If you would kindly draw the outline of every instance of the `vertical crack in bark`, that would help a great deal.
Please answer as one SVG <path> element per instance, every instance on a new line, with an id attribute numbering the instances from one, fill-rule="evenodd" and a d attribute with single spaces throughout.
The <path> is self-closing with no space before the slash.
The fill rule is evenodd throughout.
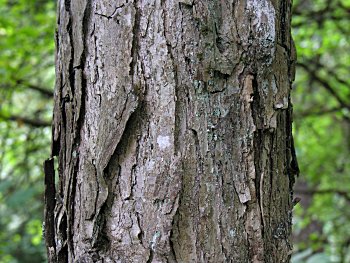
<path id="1" fill-rule="evenodd" d="M 83 18 L 82 23 L 83 21 L 82 30 L 83 50 L 81 56 L 80 62 L 82 73 L 81 100 L 80 104 L 81 103 L 79 115 L 77 119 L 78 123 L 78 127 L 77 129 L 79 132 L 78 136 L 79 140 L 79 146 L 80 144 L 80 139 L 81 141 L 80 135 L 83 124 L 85 120 L 86 110 L 86 102 L 85 102 L 87 94 L 87 79 L 85 73 L 86 55 L 87 57 L 88 40 L 89 36 L 88 32 L 91 20 L 91 0 L 86 0 L 86 6 L 84 11 Z"/>
<path id="2" fill-rule="evenodd" d="M 135 14 L 133 28 L 132 30 L 133 34 L 132 44 L 131 51 L 132 59 L 129 66 L 129 74 L 132 78 L 134 77 L 134 73 L 138 57 L 139 44 L 140 30 L 141 10 L 138 6 L 138 0 L 134 0 L 134 4 Z"/>
<path id="3" fill-rule="evenodd" d="M 264 144 L 264 134 L 263 130 L 258 129 L 255 133 L 254 136 L 254 157 L 255 155 L 254 163 L 256 174 L 255 185 L 257 202 L 260 208 L 260 212 L 262 227 L 262 235 L 264 238 L 265 217 L 264 213 L 263 200 L 264 194 L 263 190 L 264 170 L 262 166 L 261 168 L 262 154 L 262 150 L 261 148 Z"/>
<path id="4" fill-rule="evenodd" d="M 253 100 L 251 105 L 252 109 L 252 115 L 256 129 L 254 133 L 254 140 L 253 144 L 254 150 L 254 163 L 256 176 L 255 181 L 255 185 L 257 202 L 260 208 L 260 212 L 262 229 L 261 228 L 262 234 L 262 238 L 264 238 L 264 229 L 265 225 L 263 201 L 264 194 L 263 189 L 263 182 L 264 170 L 261 166 L 262 157 L 264 145 L 263 117 L 261 116 L 262 108 L 260 99 L 259 86 L 257 79 L 257 75 L 255 75 L 252 81 L 253 91 Z"/>
<path id="5" fill-rule="evenodd" d="M 270 189 L 269 194 L 269 204 L 273 204 L 273 192 L 270 190 L 273 189 L 275 187 L 273 183 L 274 181 L 274 173 L 275 161 L 274 157 L 276 153 L 275 148 L 275 136 L 270 136 L 270 144 L 269 161 L 270 166 L 269 167 L 269 185 Z M 271 207 L 269 210 L 268 208 L 269 214 L 269 216 L 268 217 L 270 222 L 269 223 L 269 227 L 271 227 L 272 220 L 271 219 L 273 218 L 271 213 L 272 211 Z"/>
<path id="6" fill-rule="evenodd" d="M 58 227 L 60 228 L 57 230 L 56 230 L 58 235 L 60 235 L 56 238 L 58 238 L 59 243 L 56 242 L 56 246 L 60 247 L 59 248 L 57 252 L 57 263 L 67 263 L 68 261 L 68 246 L 66 242 L 67 238 L 67 217 L 65 216 L 63 216 L 61 221 Z"/>
<path id="7" fill-rule="evenodd" d="M 150 255 L 149 256 L 146 263 L 152 263 L 154 257 L 154 253 L 152 249 L 150 247 L 149 252 L 150 250 Z"/>
<path id="8" fill-rule="evenodd" d="M 62 96 L 62 84 L 63 74 L 61 70 L 58 75 L 56 82 L 54 98 L 55 104 L 53 120 L 52 127 L 52 138 L 51 153 L 51 157 L 58 156 L 59 156 L 61 148 L 61 137 L 62 129 L 61 131 L 62 123 L 62 113 L 63 115 L 62 99 L 61 94 Z M 59 42 L 59 39 L 57 39 L 57 42 Z"/>
<path id="9" fill-rule="evenodd" d="M 72 178 L 69 205 L 70 206 L 69 213 L 70 214 L 69 219 L 68 230 L 67 228 L 68 234 L 68 242 L 70 243 L 71 255 L 74 255 L 74 244 L 73 242 L 74 230 L 75 210 L 74 212 L 75 206 L 76 188 L 77 180 L 77 176 L 79 159 L 78 158 L 74 160 Z"/>
<path id="10" fill-rule="evenodd" d="M 65 6 L 65 10 L 68 12 L 70 12 L 70 6 L 71 0 L 64 0 Z"/>
<path id="11" fill-rule="evenodd" d="M 170 257 L 174 262 L 178 262 L 178 260 L 176 258 L 176 252 L 175 250 L 173 238 L 174 234 L 174 228 L 178 226 L 174 223 L 176 219 L 176 217 L 177 215 L 179 210 L 177 210 L 177 211 L 173 217 L 173 220 L 171 224 L 172 225 L 172 229 L 171 229 L 169 237 L 170 253 Z"/>
<path id="12" fill-rule="evenodd" d="M 111 243 L 106 232 L 106 227 L 105 229 L 106 223 L 106 214 L 107 216 L 109 211 L 110 213 L 110 207 L 109 203 L 113 201 L 110 200 L 111 196 L 109 195 L 107 200 L 102 206 L 98 215 L 96 219 L 95 218 L 96 222 L 94 225 L 94 229 L 93 230 L 94 234 L 94 238 L 92 241 L 92 248 L 96 249 L 99 251 L 97 253 L 100 258 L 101 251 L 102 252 L 107 251 L 110 244 Z"/>
<path id="13" fill-rule="evenodd" d="M 44 162 L 45 186 L 45 204 L 44 225 L 43 232 L 47 248 L 47 257 L 49 262 L 53 262 L 55 260 L 56 256 L 55 232 L 54 225 L 54 211 L 56 204 L 55 176 L 54 165 L 54 159 L 50 158 Z"/>
<path id="14" fill-rule="evenodd" d="M 249 117 L 247 121 L 248 128 L 247 132 L 252 133 L 253 137 L 251 146 L 248 142 L 247 150 L 248 152 L 246 163 L 249 172 L 254 174 L 248 174 L 250 196 L 251 199 L 247 201 L 246 224 L 246 229 L 248 237 L 248 243 L 251 248 L 249 255 L 252 262 L 264 262 L 264 226 L 262 200 L 263 193 L 260 193 L 260 184 L 262 180 L 262 169 L 260 166 L 260 162 L 262 158 L 261 149 L 263 141 L 262 132 L 262 122 L 261 112 L 262 112 L 260 99 L 259 86 L 257 78 L 257 74 L 253 74 L 249 73 L 244 80 L 244 88 L 243 92 L 244 104 L 249 107 L 244 109 L 246 110 Z"/>
<path id="15" fill-rule="evenodd" d="M 281 45 L 288 50 L 286 41 L 286 33 L 288 32 L 287 29 L 287 23 L 286 19 L 290 16 L 287 16 L 288 12 L 287 7 L 288 9 L 287 2 L 289 1 L 281 1 L 280 8 L 280 16 L 281 40 Z"/>
<path id="16" fill-rule="evenodd" d="M 295 182 L 295 177 L 299 175 L 299 168 L 296 156 L 292 131 L 292 108 L 290 98 L 289 99 L 289 107 L 287 110 L 286 115 L 286 126 L 287 124 L 286 130 L 287 134 L 286 143 L 287 168 L 287 172 L 289 179 L 289 188 L 292 195 L 293 193 L 293 186 Z M 293 196 L 291 196 L 291 199 L 293 199 Z"/>
<path id="17" fill-rule="evenodd" d="M 138 226 L 140 230 L 140 232 L 139 232 L 137 237 L 138 237 L 139 240 L 141 245 L 146 249 L 147 249 L 147 245 L 146 247 L 144 243 L 143 244 L 144 232 L 142 228 L 140 216 L 138 212 L 135 212 L 136 217 Z"/>
<path id="18" fill-rule="evenodd" d="M 66 30 L 67 30 L 69 37 L 69 45 L 71 49 L 71 51 L 68 65 L 68 79 L 70 91 L 72 96 L 74 97 L 75 91 L 74 89 L 75 87 L 74 83 L 75 79 L 75 69 L 73 64 L 74 62 L 74 41 L 73 34 L 72 17 L 73 15 L 70 9 L 69 11 L 69 22 L 68 22 Z"/>

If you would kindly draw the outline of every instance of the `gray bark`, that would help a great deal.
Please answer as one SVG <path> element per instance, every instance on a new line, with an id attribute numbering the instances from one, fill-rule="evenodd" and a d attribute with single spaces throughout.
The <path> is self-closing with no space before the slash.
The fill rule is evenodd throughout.
<path id="1" fill-rule="evenodd" d="M 295 54 L 290 33 L 291 1 L 277 0 L 119 0 L 115 1 L 99 0 L 58 1 L 55 107 L 54 111 L 52 156 L 58 156 L 58 178 L 55 210 L 45 212 L 54 222 L 46 238 L 49 262 L 289 262 L 291 251 L 292 188 L 297 170 L 291 132 L 291 111 L 290 92 L 294 74 Z"/>

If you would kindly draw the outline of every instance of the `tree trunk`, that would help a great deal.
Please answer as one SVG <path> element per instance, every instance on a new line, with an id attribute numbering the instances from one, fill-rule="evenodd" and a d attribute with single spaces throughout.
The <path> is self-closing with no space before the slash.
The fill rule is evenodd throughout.
<path id="1" fill-rule="evenodd" d="M 49 262 L 289 262 L 291 251 L 292 186 L 297 169 L 291 132 L 291 112 L 290 91 L 294 73 L 295 54 L 290 33 L 291 1 L 279 0 L 132 0 L 109 1 L 105 0 L 62 0 L 58 2 L 55 107 L 54 111 L 52 156 L 58 156 L 59 180 L 56 191 L 50 182 L 46 192 L 46 238 Z M 45 176 L 53 177 L 50 170 Z"/>

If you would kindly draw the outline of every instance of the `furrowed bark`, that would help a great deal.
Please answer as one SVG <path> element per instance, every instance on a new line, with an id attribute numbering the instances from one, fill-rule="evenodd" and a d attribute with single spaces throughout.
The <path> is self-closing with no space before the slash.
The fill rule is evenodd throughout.
<path id="1" fill-rule="evenodd" d="M 290 34 L 291 1 L 274 0 L 180 1 L 165 0 L 147 1 L 141 0 L 111 1 L 65 0 L 58 3 L 55 107 L 54 114 L 52 155 L 59 158 L 59 180 L 57 191 L 63 204 L 56 204 L 54 225 L 56 258 L 50 262 L 289 262 L 291 250 L 292 189 L 297 168 L 291 132 L 292 110 L 290 99 L 291 82 L 294 78 L 295 53 Z"/>

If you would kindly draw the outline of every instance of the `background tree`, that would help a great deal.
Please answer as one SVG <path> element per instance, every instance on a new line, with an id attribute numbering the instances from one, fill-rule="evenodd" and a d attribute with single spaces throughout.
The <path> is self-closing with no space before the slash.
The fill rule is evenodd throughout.
<path id="1" fill-rule="evenodd" d="M 101 261 L 128 262 L 288 262 L 291 252 L 292 187 L 297 169 L 292 136 L 292 110 L 290 92 L 295 70 L 295 51 L 290 32 L 291 3 L 284 1 L 157 1 L 153 2 L 75 1 L 58 1 L 58 18 L 55 103 L 54 111 L 52 156 L 58 156 L 59 181 L 56 196 L 54 187 L 53 159 L 46 161 L 46 215 L 45 236 L 50 262 L 96 262 Z"/>

